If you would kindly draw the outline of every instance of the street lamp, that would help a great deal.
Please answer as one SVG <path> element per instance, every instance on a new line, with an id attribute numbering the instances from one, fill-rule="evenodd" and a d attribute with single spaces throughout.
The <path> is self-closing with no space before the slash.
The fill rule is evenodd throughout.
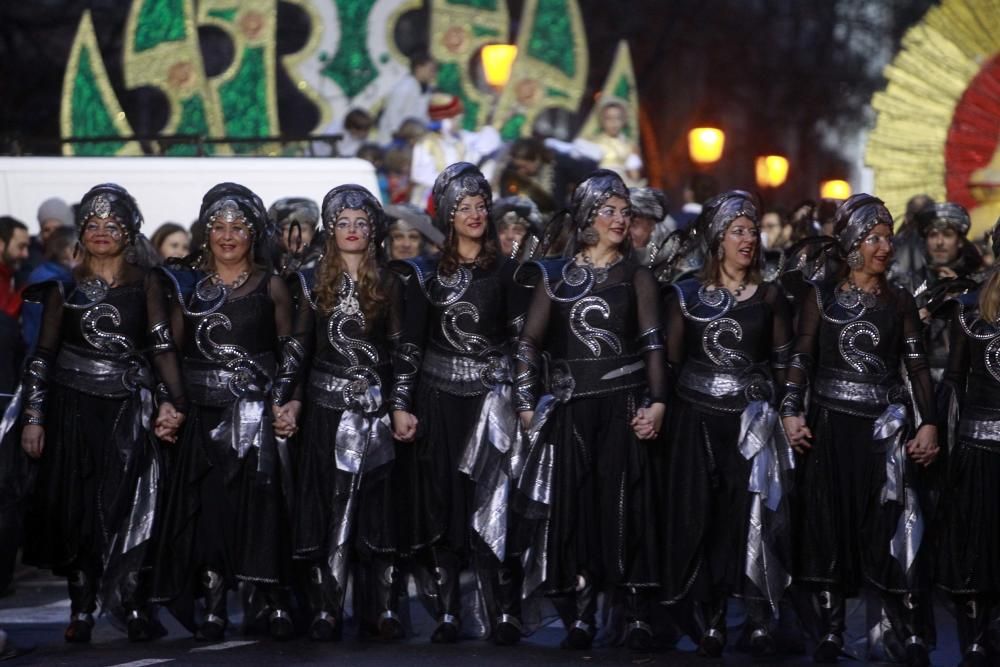
<path id="1" fill-rule="evenodd" d="M 832 199 L 845 200 L 851 196 L 852 192 L 850 184 L 846 181 L 838 179 L 824 180 L 820 185 L 820 194 L 821 198 L 827 198 Z"/>
<path id="2" fill-rule="evenodd" d="M 788 159 L 780 155 L 766 155 L 756 157 L 755 166 L 756 180 L 759 187 L 764 188 L 777 188 L 786 182 L 788 176 L 789 166 Z"/>
<path id="3" fill-rule="evenodd" d="M 714 127 L 697 127 L 689 131 L 688 138 L 689 154 L 693 163 L 700 165 L 712 165 L 721 159 L 725 142 L 725 135 L 723 131 Z"/>
<path id="4" fill-rule="evenodd" d="M 502 89 L 508 82 L 510 78 L 513 64 L 518 52 L 516 45 L 502 44 L 491 44 L 483 47 L 481 53 L 484 75 L 486 82 L 495 89 Z"/>

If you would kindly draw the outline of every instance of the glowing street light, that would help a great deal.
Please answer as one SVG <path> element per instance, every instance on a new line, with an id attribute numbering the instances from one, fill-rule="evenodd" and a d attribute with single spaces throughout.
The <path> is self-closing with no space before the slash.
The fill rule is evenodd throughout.
<path id="1" fill-rule="evenodd" d="M 719 161 L 722 155 L 725 142 L 725 135 L 722 130 L 712 127 L 699 127 L 691 130 L 688 135 L 689 154 L 692 161 L 700 165 L 709 165 Z"/>
<path id="2" fill-rule="evenodd" d="M 852 193 L 850 184 L 846 181 L 838 179 L 824 180 L 820 185 L 820 196 L 823 198 L 844 200 L 850 197 Z"/>
<path id="3" fill-rule="evenodd" d="M 757 157 L 755 163 L 756 180 L 759 187 L 764 188 L 775 188 L 779 187 L 786 182 L 789 170 L 789 164 L 788 159 L 780 155 L 768 155 Z"/>
<path id="4" fill-rule="evenodd" d="M 503 44 L 491 44 L 483 47 L 481 55 L 485 79 L 490 86 L 499 89 L 504 87 L 510 79 L 513 63 L 516 58 L 518 49 L 515 45 Z"/>

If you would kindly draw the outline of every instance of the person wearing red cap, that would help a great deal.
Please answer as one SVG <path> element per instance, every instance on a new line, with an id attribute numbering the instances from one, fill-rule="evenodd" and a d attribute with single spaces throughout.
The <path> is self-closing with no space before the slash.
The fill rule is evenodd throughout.
<path id="1" fill-rule="evenodd" d="M 494 127 L 487 126 L 474 133 L 461 128 L 464 107 L 458 96 L 442 93 L 435 93 L 431 95 L 428 111 L 431 121 L 429 131 L 414 145 L 411 166 L 411 203 L 421 208 L 426 208 L 430 191 L 437 177 L 448 165 L 464 161 L 476 164 L 500 147 L 500 136 Z"/>

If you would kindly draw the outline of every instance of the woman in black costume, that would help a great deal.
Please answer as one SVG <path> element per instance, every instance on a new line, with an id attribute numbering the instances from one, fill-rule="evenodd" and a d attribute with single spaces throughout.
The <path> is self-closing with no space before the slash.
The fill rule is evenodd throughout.
<path id="1" fill-rule="evenodd" d="M 384 215 L 380 203 L 369 191 L 358 185 L 342 185 L 328 192 L 322 206 L 323 253 L 316 269 L 299 272 L 297 291 L 299 330 L 309 332 L 306 346 L 311 365 L 305 389 L 306 405 L 298 455 L 294 525 L 295 557 L 309 562 L 307 591 L 313 619 L 308 633 L 313 640 L 329 640 L 339 636 L 347 581 L 353 561 L 361 561 L 355 572 L 355 606 L 365 626 L 388 640 L 403 636 L 396 605 L 395 522 L 391 476 L 395 450 L 387 411 L 392 372 L 390 344 L 400 332 L 401 285 L 393 273 L 379 270 L 376 251 L 384 234 Z"/>
<path id="2" fill-rule="evenodd" d="M 912 296 L 886 283 L 885 274 L 893 252 L 892 218 L 880 200 L 864 193 L 845 200 L 836 213 L 834 231 L 843 267 L 828 283 L 810 285 L 800 306 L 797 339 L 789 365 L 787 389 L 781 408 L 785 430 L 792 445 L 800 452 L 796 489 L 796 581 L 817 592 L 822 628 L 814 657 L 817 662 L 836 662 L 843 646 L 846 597 L 857 595 L 862 583 L 878 590 L 893 630 L 884 636 L 886 651 L 912 665 L 929 665 L 921 597 L 927 585 L 925 549 L 920 549 L 923 524 L 913 463 L 928 466 L 938 454 L 935 400 L 922 340 L 920 321 Z M 811 397 L 807 421 L 802 415 L 807 386 Z M 898 370 L 904 363 L 911 392 L 907 391 Z M 912 392 L 914 409 L 908 409 Z"/>
<path id="3" fill-rule="evenodd" d="M 575 190 L 570 208 L 573 237 L 566 258 L 537 262 L 542 275 L 531 302 L 517 352 L 515 402 L 530 442 L 515 499 L 521 528 L 533 527 L 524 557 L 526 595 L 536 590 L 572 600 L 564 619 L 568 630 L 564 648 L 589 649 L 596 631 L 597 593 L 607 587 L 620 587 L 627 592 L 628 644 L 633 649 L 649 648 L 652 637 L 647 611 L 649 591 L 659 583 L 656 509 L 659 503 L 651 470 L 650 440 L 658 436 L 664 412 L 664 361 L 657 285 L 652 273 L 632 262 L 627 239 L 631 215 L 629 191 L 616 173 L 599 169 Z M 543 396 L 543 376 L 548 378 L 548 394 Z M 544 369 L 543 355 L 552 360 Z"/>
<path id="4" fill-rule="evenodd" d="M 995 634 L 991 637 L 989 627 L 995 620 L 1000 600 L 1000 356 L 1000 272 L 995 269 L 978 292 L 960 297 L 950 330 L 951 351 L 944 381 L 955 393 L 960 415 L 956 436 L 949 455 L 949 473 L 942 503 L 938 539 L 937 584 L 953 597 L 958 624 L 958 636 L 964 667 L 993 665 L 1000 657 L 1000 644 Z M 1000 251 L 1000 229 L 999 225 L 992 232 L 993 253 Z"/>
<path id="5" fill-rule="evenodd" d="M 788 557 L 778 542 L 787 530 L 781 484 L 793 462 L 786 441 L 775 437 L 778 425 L 777 393 L 784 390 L 784 367 L 792 345 L 789 306 L 777 284 L 761 282 L 759 213 L 751 194 L 734 190 L 715 197 L 705 205 L 699 230 L 707 260 L 699 276 L 675 283 L 666 298 L 666 316 L 668 381 L 672 388 L 664 484 L 670 493 L 664 536 L 664 599 L 669 605 L 689 599 L 696 603 L 696 635 L 700 654 L 717 658 L 725 646 L 727 597 L 744 597 L 753 652 L 761 656 L 775 652 L 770 632 L 771 610 L 790 581 Z"/>
<path id="6" fill-rule="evenodd" d="M 300 402 L 295 391 L 304 352 L 301 340 L 293 337 L 293 311 L 288 287 L 265 263 L 273 236 L 263 204 L 255 194 L 241 185 L 225 183 L 212 187 L 203 200 L 199 219 L 206 224 L 206 240 L 194 269 L 167 271 L 175 289 L 171 326 L 183 352 L 183 373 L 189 408 L 176 448 L 159 534 L 154 588 L 158 600 L 167 602 L 174 615 L 201 639 L 220 640 L 228 623 L 225 594 L 239 582 L 252 585 L 268 600 L 270 633 L 280 640 L 291 636 L 293 630 L 287 604 L 278 585 L 287 575 L 290 553 L 282 475 L 283 437 L 293 434 Z M 196 597 L 204 597 L 204 613 L 194 605 Z"/>
<path id="7" fill-rule="evenodd" d="M 427 566 L 434 575 L 433 592 L 438 623 L 431 641 L 449 643 L 457 640 L 461 630 L 459 573 L 472 561 L 487 593 L 487 627 L 478 629 L 504 644 L 516 643 L 521 635 L 518 570 L 507 549 L 506 489 L 510 479 L 510 453 L 517 429 L 511 398 L 509 353 L 523 311 L 524 293 L 512 279 L 517 262 L 499 257 L 496 229 L 490 222 L 491 188 L 482 174 L 470 163 L 455 163 L 441 172 L 432 190 L 432 203 L 441 227 L 447 230 L 441 259 L 416 258 L 395 263 L 405 276 L 405 317 L 400 345 L 396 354 L 392 421 L 398 440 L 418 439 L 413 447 L 400 448 L 394 476 L 396 496 L 401 499 L 399 548 Z"/>
<path id="8" fill-rule="evenodd" d="M 82 257 L 71 288 L 52 281 L 31 288 L 44 304 L 43 324 L 37 349 L 26 365 L 21 393 L 23 401 L 21 445 L 37 463 L 37 479 L 27 515 L 23 561 L 68 577 L 72 619 L 64 635 L 68 642 L 89 642 L 97 603 L 118 623 L 126 626 L 131 641 L 161 636 L 163 629 L 147 611 L 148 575 L 145 565 L 157 500 L 159 457 L 150 434 L 154 384 L 148 358 L 152 358 L 158 374 L 164 381 L 162 418 L 176 419 L 171 404 L 183 405 L 183 392 L 169 328 L 166 295 L 156 274 L 148 271 L 151 249 L 138 232 L 143 219 L 133 198 L 119 185 L 105 184 L 92 188 L 82 199 L 78 220 Z"/>

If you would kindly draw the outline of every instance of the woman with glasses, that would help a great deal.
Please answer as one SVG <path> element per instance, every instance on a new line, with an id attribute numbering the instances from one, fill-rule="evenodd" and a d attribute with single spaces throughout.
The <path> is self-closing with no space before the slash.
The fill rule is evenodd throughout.
<path id="1" fill-rule="evenodd" d="M 754 197 L 742 190 L 722 193 L 705 204 L 698 230 L 704 246 L 705 263 L 699 276 L 674 283 L 666 301 L 666 346 L 668 381 L 672 388 L 664 484 L 670 495 L 664 526 L 664 599 L 669 605 L 691 600 L 695 610 L 692 634 L 703 656 L 718 657 L 725 647 L 727 601 L 731 595 L 745 599 L 751 647 L 756 655 L 773 654 L 776 648 L 771 633 L 772 610 L 790 581 L 788 555 L 781 552 L 781 528 L 787 521 L 781 483 L 791 465 L 791 450 L 776 437 L 778 392 L 784 390 L 784 368 L 791 345 L 791 318 L 785 296 L 775 284 L 762 282 L 759 213 Z M 758 484 L 762 476 L 769 484 Z"/>
<path id="2" fill-rule="evenodd" d="M 785 433 L 797 452 L 796 517 L 796 581 L 814 590 L 820 611 L 819 643 L 813 656 L 817 662 L 835 662 L 843 650 L 846 597 L 856 596 L 863 584 L 879 590 L 890 626 L 879 642 L 890 657 L 915 665 L 929 665 L 923 598 L 927 582 L 918 468 L 930 465 L 938 454 L 935 402 L 916 306 L 908 292 L 889 285 L 884 278 L 893 254 L 892 217 L 879 199 L 860 193 L 843 202 L 833 218 L 841 269 L 827 283 L 811 285 L 800 306 L 797 339 L 787 374 L 787 391 L 781 405 Z M 905 380 L 898 369 L 905 365 Z"/>
<path id="3" fill-rule="evenodd" d="M 571 201 L 569 225 L 572 237 L 564 258 L 534 263 L 542 275 L 533 295 L 516 354 L 516 406 L 529 443 L 515 498 L 519 527 L 526 535 L 524 594 L 539 592 L 559 598 L 567 631 L 563 648 L 588 650 L 596 633 L 597 594 L 617 589 L 627 595 L 628 646 L 638 651 L 650 648 L 653 639 L 648 614 L 649 593 L 659 582 L 656 508 L 659 503 L 652 473 L 653 441 L 660 432 L 665 408 L 664 361 L 657 285 L 652 273 L 630 260 L 629 235 L 631 208 L 628 188 L 614 171 L 598 170 L 577 187 Z"/>
<path id="4" fill-rule="evenodd" d="M 45 304 L 40 337 L 35 353 L 27 360 L 21 391 L 21 447 L 35 463 L 37 478 L 25 522 L 24 562 L 67 577 L 71 619 L 64 636 L 68 642 L 90 642 L 98 600 L 117 625 L 126 626 L 130 641 L 145 640 L 162 635 L 163 629 L 148 610 L 147 554 L 158 496 L 159 456 L 151 436 L 154 384 L 150 359 L 162 381 L 160 418 L 174 424 L 181 418 L 173 407 L 183 410 L 184 394 L 168 325 L 169 318 L 165 293 L 156 274 L 148 271 L 156 255 L 139 231 L 143 218 L 132 196 L 117 184 L 94 186 L 82 199 L 77 220 L 82 257 L 70 289 L 55 281 L 34 285 L 26 296 Z M 8 413 L 13 419 L 18 406 L 15 400 Z"/>
<path id="5" fill-rule="evenodd" d="M 182 429 L 162 436 L 173 441 L 173 464 L 159 531 L 154 591 L 184 626 L 202 640 L 221 640 L 228 624 L 226 593 L 240 582 L 266 601 L 264 617 L 273 638 L 286 639 L 294 633 L 287 602 L 279 585 L 286 580 L 290 557 L 285 499 L 283 495 L 281 444 L 297 430 L 296 422 L 300 404 L 297 381 L 304 354 L 302 332 L 293 329 L 293 306 L 287 286 L 269 264 L 276 234 L 259 197 L 241 185 L 226 182 L 213 187 L 203 198 L 199 219 L 206 225 L 205 243 L 189 261 L 164 272 L 173 283 L 172 330 L 182 350 L 188 412 Z"/>
<path id="6" fill-rule="evenodd" d="M 387 639 L 399 639 L 403 632 L 396 606 L 400 591 L 395 562 L 395 518 L 391 475 L 395 453 L 387 403 L 392 379 L 390 342 L 400 334 L 401 284 L 392 272 L 379 270 L 377 252 L 386 229 L 381 203 L 366 189 L 357 185 L 345 185 L 332 189 L 324 198 L 321 215 L 323 253 L 316 269 L 298 272 L 297 299 L 300 325 L 296 328 L 305 332 L 310 369 L 305 386 L 306 405 L 302 433 L 297 445 L 296 511 L 293 519 L 295 558 L 308 563 L 307 592 L 311 618 L 308 637 L 322 642 L 340 637 L 349 572 L 355 571 L 355 610 L 366 630 Z"/>
<path id="7" fill-rule="evenodd" d="M 514 644 L 521 637 L 519 581 L 507 543 L 506 494 L 510 478 L 510 456 L 516 433 L 516 418 L 511 401 L 510 350 L 521 315 L 523 298 L 512 277 L 517 263 L 500 258 L 496 230 L 489 217 L 493 197 L 488 182 L 474 165 L 462 162 L 448 166 L 438 177 L 432 191 L 433 210 L 446 234 L 440 259 L 415 258 L 396 263 L 406 279 L 404 324 L 396 355 L 391 417 L 397 439 L 416 444 L 398 449 L 394 490 L 401 503 L 399 549 L 411 555 L 432 573 L 431 593 L 438 623 L 430 639 L 438 644 L 456 642 L 462 630 L 460 572 L 471 564 L 480 580 L 488 608 L 484 617 L 465 618 L 469 634 L 488 634 L 501 644 Z M 485 627 L 473 627 L 474 620 L 481 620 Z"/>

